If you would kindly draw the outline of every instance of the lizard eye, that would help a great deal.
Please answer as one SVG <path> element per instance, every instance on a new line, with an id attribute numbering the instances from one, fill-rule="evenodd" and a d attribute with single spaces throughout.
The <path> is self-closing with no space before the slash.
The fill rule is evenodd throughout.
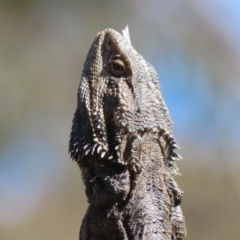
<path id="1" fill-rule="evenodd" d="M 126 67 L 123 61 L 118 59 L 119 60 L 113 60 L 109 63 L 109 67 L 112 74 L 118 77 L 122 76 L 126 71 Z"/>

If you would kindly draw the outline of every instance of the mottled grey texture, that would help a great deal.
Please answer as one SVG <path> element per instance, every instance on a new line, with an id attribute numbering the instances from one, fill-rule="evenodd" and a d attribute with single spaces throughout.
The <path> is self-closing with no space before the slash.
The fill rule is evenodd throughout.
<path id="1" fill-rule="evenodd" d="M 74 116 L 69 146 L 70 155 L 80 166 L 88 200 L 89 206 L 81 226 L 80 235 L 80 240 L 119 240 L 146 239 L 179 240 L 184 238 L 186 234 L 185 221 L 180 206 L 182 194 L 174 179 L 174 175 L 177 174 L 176 160 L 181 159 L 180 155 L 176 152 L 179 147 L 172 135 L 172 124 L 169 113 L 161 94 L 158 76 L 152 65 L 145 60 L 122 35 L 111 29 L 106 29 L 98 34 L 93 43 L 86 58 L 78 91 L 78 102 L 76 111 Z"/>

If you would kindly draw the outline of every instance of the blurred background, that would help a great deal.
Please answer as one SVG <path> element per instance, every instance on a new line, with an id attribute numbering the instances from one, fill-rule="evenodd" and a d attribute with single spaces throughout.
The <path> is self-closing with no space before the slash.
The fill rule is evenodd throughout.
<path id="1" fill-rule="evenodd" d="M 0 0 L 0 163 L 0 240 L 78 239 L 79 228 L 87 207 L 87 203 L 79 169 L 76 163 L 71 161 L 68 154 L 68 142 L 72 119 L 76 106 L 76 95 L 84 61 L 93 39 L 99 31 L 110 27 L 120 32 L 128 23 L 132 43 L 136 50 L 157 68 L 164 97 L 174 121 L 174 134 L 183 149 L 180 154 L 185 158 L 179 165 L 182 176 L 176 178 L 184 193 L 183 208 L 187 222 L 188 234 L 187 239 L 202 240 L 211 240 L 240 239 L 240 161 L 240 90 L 240 0 L 194 0 L 111 1 L 21 0 Z"/>

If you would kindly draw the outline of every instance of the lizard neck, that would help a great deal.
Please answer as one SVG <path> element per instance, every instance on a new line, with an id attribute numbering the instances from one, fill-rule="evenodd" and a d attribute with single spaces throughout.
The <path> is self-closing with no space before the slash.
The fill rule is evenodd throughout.
<path id="1" fill-rule="evenodd" d="M 154 139 L 154 133 L 148 132 L 142 136 L 141 152 L 140 161 L 142 164 L 141 173 L 131 175 L 131 190 L 124 212 L 125 214 L 123 222 L 129 238 L 130 239 L 136 238 L 138 236 L 141 240 L 139 228 L 143 230 L 145 238 L 154 239 L 161 239 L 170 240 L 172 231 L 170 222 L 171 220 L 170 212 L 173 205 L 169 188 L 169 184 L 171 176 L 165 165 L 161 149 L 156 139 Z M 143 222 L 149 223 L 144 226 Z"/>

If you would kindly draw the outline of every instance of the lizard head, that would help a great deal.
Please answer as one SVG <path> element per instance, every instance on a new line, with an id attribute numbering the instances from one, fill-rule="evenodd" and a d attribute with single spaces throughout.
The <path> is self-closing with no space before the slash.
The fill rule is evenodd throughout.
<path id="1" fill-rule="evenodd" d="M 167 132 L 171 133 L 171 121 L 168 111 L 161 94 L 157 73 L 153 67 L 134 49 L 125 33 L 122 35 L 112 29 L 106 29 L 98 34 L 91 46 L 85 62 L 78 91 L 78 105 L 74 116 L 72 130 L 70 138 L 69 149 L 72 158 L 79 162 L 83 159 L 84 156 L 95 155 L 101 158 L 116 159 L 117 162 L 125 164 L 122 160 L 129 141 L 140 138 L 143 133 L 147 131 L 159 131 L 163 129 Z"/>

